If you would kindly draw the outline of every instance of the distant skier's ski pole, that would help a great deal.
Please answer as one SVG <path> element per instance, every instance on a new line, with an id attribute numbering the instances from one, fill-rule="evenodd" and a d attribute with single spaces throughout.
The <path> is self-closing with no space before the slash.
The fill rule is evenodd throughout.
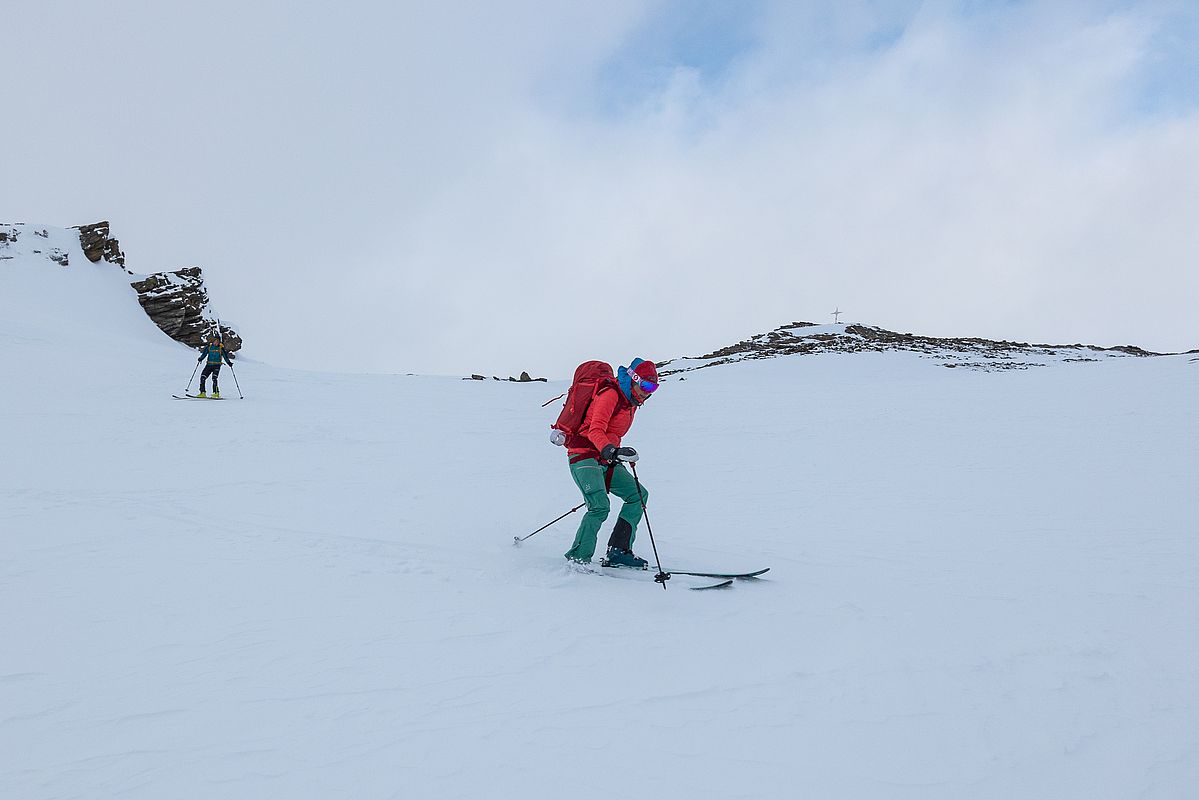
<path id="1" fill-rule="evenodd" d="M 200 360 L 198 360 L 195 368 L 187 386 L 184 393 L 186 395 L 190 390 L 190 386 L 195 377 L 195 376 L 199 369 Z"/>
<path id="2" fill-rule="evenodd" d="M 234 378 L 235 383 L 235 387 L 238 388 L 239 394 L 239 399 L 244 399 L 244 395 L 242 395 L 235 371 L 231 363 L 227 366 L 229 366 L 230 371 Z"/>
<path id="3" fill-rule="evenodd" d="M 586 502 L 584 502 L 538 529 L 527 535 L 522 537 L 518 536 L 514 538 L 514 545 L 517 545 L 521 542 L 531 537 L 537 533 L 549 527 L 555 523 L 584 507 Z"/>
<path id="4" fill-rule="evenodd" d="M 664 571 L 661 566 L 660 558 L 657 551 L 656 544 L 645 505 L 645 496 L 641 488 L 637 474 L 636 466 L 635 462 L 629 462 L 631 467 L 640 500 L 642 505 L 643 515 L 650 538 L 656 561 L 658 568 L 658 572 L 654 577 L 655 582 L 661 583 L 665 591 L 667 587 L 666 582 L 671 578 L 670 574 Z"/>
<path id="5" fill-rule="evenodd" d="M 244 399 L 244 396 L 241 391 L 232 362 L 228 363 L 230 371 L 234 378 L 235 386 L 239 392 L 239 399 Z M 222 348 L 224 347 L 223 340 L 223 334 L 221 330 L 221 324 L 219 316 L 217 319 L 217 333 L 221 343 Z"/>

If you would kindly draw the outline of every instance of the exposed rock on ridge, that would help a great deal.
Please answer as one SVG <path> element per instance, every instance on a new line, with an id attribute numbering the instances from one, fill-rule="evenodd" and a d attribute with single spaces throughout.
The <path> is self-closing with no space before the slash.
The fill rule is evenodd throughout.
<path id="1" fill-rule="evenodd" d="M 131 284 L 137 293 L 139 303 L 158 327 L 175 340 L 192 347 L 200 347 L 204 339 L 217 325 L 208 313 L 208 296 L 200 267 L 189 267 L 177 271 L 155 273 Z M 242 345 L 241 337 L 230 327 L 221 324 L 221 335 L 229 351 L 238 351 Z"/>
<path id="2" fill-rule="evenodd" d="M 980 338 L 940 338 L 893 332 L 881 328 L 856 324 L 818 325 L 808 322 L 794 322 L 701 356 L 668 361 L 660 364 L 659 374 L 664 376 L 744 360 L 835 352 L 907 351 L 943 361 L 945 367 L 987 370 L 1020 369 L 1045 365 L 1046 360 L 1071 361 L 1092 361 L 1107 357 L 1145 357 L 1161 355 L 1128 345 L 1108 348 L 1082 344 L 1060 345 L 988 340 Z"/>
<path id="3" fill-rule="evenodd" d="M 74 229 L 79 231 L 80 243 L 85 255 L 93 264 L 103 260 L 115 264 L 125 270 L 125 257 L 119 246 L 119 240 L 110 237 L 110 222 L 102 221 L 94 224 L 78 226 Z"/>
<path id="4" fill-rule="evenodd" d="M 544 377 L 532 378 L 527 371 L 522 371 L 519 377 L 509 377 L 505 379 L 497 376 L 493 376 L 493 380 L 499 381 L 518 382 L 547 382 L 548 379 Z M 472 374 L 462 380 L 486 380 L 485 376 L 477 374 Z"/>

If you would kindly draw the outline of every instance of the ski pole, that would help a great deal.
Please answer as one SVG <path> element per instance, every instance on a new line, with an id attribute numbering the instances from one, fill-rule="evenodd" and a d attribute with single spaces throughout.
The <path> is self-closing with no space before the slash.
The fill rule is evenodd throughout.
<path id="1" fill-rule="evenodd" d="M 244 395 L 242 395 L 239 384 L 237 380 L 235 371 L 231 363 L 228 365 L 235 382 L 235 386 L 239 392 L 239 399 L 244 399 Z"/>
<path id="2" fill-rule="evenodd" d="M 244 399 L 244 395 L 242 394 L 232 363 L 227 363 L 234 378 L 235 386 L 239 392 L 239 399 Z M 221 344 L 222 350 L 224 347 L 222 328 L 219 316 L 216 320 L 217 324 L 216 332 Z"/>
<path id="3" fill-rule="evenodd" d="M 519 543 L 531 537 L 542 530 L 549 527 L 555 523 L 575 512 L 584 506 L 586 503 L 584 502 L 575 507 L 538 529 L 527 535 L 522 537 L 518 536 L 514 537 L 514 545 L 519 545 Z"/>
<path id="4" fill-rule="evenodd" d="M 650 536 L 652 546 L 659 571 L 654 577 L 655 582 L 661 583 L 665 591 L 667 587 L 666 582 L 671 578 L 670 574 L 663 571 L 657 549 L 645 504 L 645 497 L 641 487 L 634 462 L 630 462 L 630 464 L 641 503 L 647 530 Z"/>
<path id="5" fill-rule="evenodd" d="M 187 386 L 184 393 L 186 395 L 190 391 L 190 387 L 191 383 L 194 379 L 196 374 L 198 371 L 200 363 L 200 360 L 197 360 L 197 363 L 192 375 Z"/>

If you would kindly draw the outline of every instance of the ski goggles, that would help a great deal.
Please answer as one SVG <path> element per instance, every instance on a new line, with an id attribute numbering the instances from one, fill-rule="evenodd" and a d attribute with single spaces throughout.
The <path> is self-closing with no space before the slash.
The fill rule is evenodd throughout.
<path id="1" fill-rule="evenodd" d="M 636 372 L 631 372 L 630 375 L 641 390 L 648 394 L 655 392 L 659 385 L 658 383 L 651 381 L 640 379 Z"/>

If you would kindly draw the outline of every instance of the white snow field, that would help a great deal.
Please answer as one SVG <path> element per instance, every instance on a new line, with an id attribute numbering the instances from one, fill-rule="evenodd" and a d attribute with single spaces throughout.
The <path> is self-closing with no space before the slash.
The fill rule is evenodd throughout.
<path id="1" fill-rule="evenodd" d="M 476 382 L 441 377 L 353 376 L 276 369 L 245 357 L 236 364 L 244 401 L 224 369 L 221 402 L 178 401 L 197 355 L 163 336 L 141 311 L 119 270 L 72 256 L 70 267 L 20 257 L 0 262 L 0 620 L 0 798 L 16 798 L 1166 798 L 1199 797 L 1199 547 L 1195 492 L 1199 366 L 1185 357 L 1119 358 L 998 373 L 964 371 L 904 353 L 796 357 L 704 369 L 667 382 L 639 415 L 627 443 L 637 447 L 657 546 L 667 569 L 771 569 L 763 578 L 716 591 L 688 591 L 704 581 L 676 576 L 665 592 L 644 572 L 624 581 L 570 571 L 562 558 L 579 518 L 576 514 L 515 547 L 521 536 L 579 503 L 563 454 L 546 440 L 563 384 Z M 635 549 L 653 557 L 644 525 Z"/>

